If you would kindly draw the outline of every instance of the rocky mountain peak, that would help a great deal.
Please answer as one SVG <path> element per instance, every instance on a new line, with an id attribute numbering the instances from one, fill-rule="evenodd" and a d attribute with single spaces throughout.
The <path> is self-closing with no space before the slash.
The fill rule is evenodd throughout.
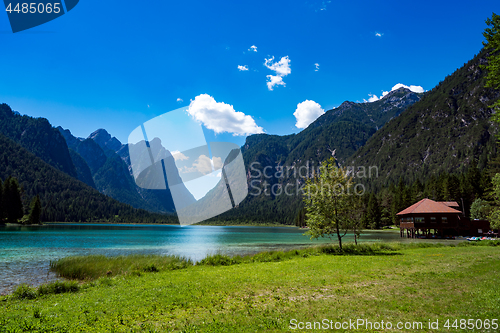
<path id="1" fill-rule="evenodd" d="M 106 130 L 101 128 L 97 130 L 90 134 L 91 135 L 87 138 L 94 140 L 100 147 L 104 149 L 106 148 L 111 150 L 115 152 L 119 151 L 122 147 L 123 146 L 121 142 L 115 137 L 112 137 Z"/>

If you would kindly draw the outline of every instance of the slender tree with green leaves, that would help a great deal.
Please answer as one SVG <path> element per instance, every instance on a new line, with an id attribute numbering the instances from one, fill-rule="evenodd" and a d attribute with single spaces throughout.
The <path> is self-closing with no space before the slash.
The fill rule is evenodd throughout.
<path id="1" fill-rule="evenodd" d="M 488 203 L 480 198 L 477 198 L 472 204 L 470 210 L 470 215 L 472 219 L 487 219 L 488 216 L 491 208 L 490 207 Z"/>
<path id="2" fill-rule="evenodd" d="M 364 200 L 362 200 L 362 196 L 354 195 L 348 195 L 348 203 L 351 208 L 347 214 L 347 219 L 349 223 L 349 228 L 352 232 L 354 236 L 354 241 L 357 246 L 362 231 L 366 226 L 364 222 L 363 215 L 365 214 L 364 207 L 365 207 Z"/>
<path id="3" fill-rule="evenodd" d="M 353 199 L 352 179 L 344 169 L 337 167 L 335 160 L 332 156 L 330 159 L 322 162 L 319 173 L 315 174 L 307 180 L 304 189 L 303 198 L 306 208 L 307 226 L 311 229 L 307 232 L 312 238 L 327 237 L 331 239 L 336 236 L 339 244 L 340 249 L 342 249 L 342 238 L 350 230 L 353 223 L 352 207 Z"/>

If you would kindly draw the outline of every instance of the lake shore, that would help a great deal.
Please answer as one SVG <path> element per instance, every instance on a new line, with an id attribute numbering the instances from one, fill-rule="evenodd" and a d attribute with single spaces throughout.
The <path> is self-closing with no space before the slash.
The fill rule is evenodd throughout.
<path id="1" fill-rule="evenodd" d="M 102 224 L 119 225 L 157 225 L 176 226 L 180 226 L 180 224 L 166 223 L 161 222 L 157 223 L 142 223 L 124 222 L 120 222 L 95 221 L 91 222 L 43 222 L 42 224 L 32 225 L 28 225 L 17 223 L 9 223 L 2 225 L 0 223 L 0 227 L 5 226 L 39 226 L 48 225 L 81 224 L 90 224 L 98 225 Z M 257 227 L 285 227 L 300 228 L 294 225 L 288 225 L 276 223 L 240 223 L 230 224 L 221 222 L 217 222 L 209 223 L 201 222 L 190 226 L 234 226 Z"/>
<path id="2" fill-rule="evenodd" d="M 449 320 L 472 318 L 483 323 L 497 319 L 500 300 L 497 296 L 500 289 L 496 277 L 500 269 L 500 246 L 478 246 L 481 244 L 461 243 L 445 246 L 437 244 L 412 243 L 366 255 L 333 255 L 325 253 L 314 255 L 298 255 L 280 260 L 215 266 L 197 265 L 175 270 L 164 270 L 99 278 L 81 286 L 77 292 L 61 294 L 43 294 L 32 300 L 11 296 L 0 298 L 0 322 L 7 331 L 26 325 L 40 330 L 81 331 L 107 332 L 112 330 L 201 331 L 276 332 L 289 331 L 295 324 L 319 322 L 326 318 L 334 323 L 360 319 L 372 322 L 407 322 L 424 324 L 439 321 L 439 330 L 423 326 L 423 331 L 447 331 L 443 325 Z M 362 327 L 360 331 L 373 331 Z"/>
<path id="3" fill-rule="evenodd" d="M 303 234 L 308 230 L 296 227 L 288 227 L 213 226 L 198 225 L 182 227 L 175 225 L 141 224 L 73 223 L 48 223 L 41 226 L 19 226 L 13 225 L 0 228 L 0 294 L 10 294 L 19 284 L 26 283 L 34 286 L 58 280 L 50 270 L 50 262 L 69 256 L 80 255 L 103 255 L 113 257 L 127 255 L 174 255 L 187 258 L 195 262 L 201 260 L 211 254 L 222 253 L 230 256 L 247 255 L 270 250 L 278 251 L 324 244 L 335 244 L 335 239 L 322 238 L 313 240 Z M 416 240 L 400 239 L 398 230 L 365 230 L 360 239 L 360 243 L 383 242 L 425 242 L 425 240 Z M 344 242 L 354 242 L 353 236 L 349 234 L 344 237 Z M 446 244 L 458 241 L 441 240 Z"/>

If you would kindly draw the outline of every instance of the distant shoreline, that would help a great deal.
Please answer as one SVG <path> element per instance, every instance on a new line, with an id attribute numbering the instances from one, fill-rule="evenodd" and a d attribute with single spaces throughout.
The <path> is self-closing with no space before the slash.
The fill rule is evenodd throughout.
<path id="1" fill-rule="evenodd" d="M 65 224 L 94 225 L 98 224 L 119 225 L 146 225 L 155 226 L 159 225 L 174 226 L 180 226 L 180 224 L 164 223 L 148 223 L 126 222 L 108 222 L 105 221 L 101 222 L 43 222 L 43 224 L 29 225 L 9 223 L 1 226 L 35 226 L 56 225 Z M 286 227 L 301 228 L 294 225 L 287 225 L 275 223 L 267 223 L 259 224 L 255 223 L 241 224 L 223 224 L 201 223 L 189 225 L 192 226 L 238 226 L 261 227 Z M 302 229 L 308 229 L 307 227 Z"/>

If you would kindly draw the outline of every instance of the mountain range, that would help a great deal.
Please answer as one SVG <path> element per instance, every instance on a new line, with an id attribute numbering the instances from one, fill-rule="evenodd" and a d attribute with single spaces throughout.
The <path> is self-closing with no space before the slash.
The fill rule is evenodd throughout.
<path id="1" fill-rule="evenodd" d="M 240 205 L 237 209 L 232 210 L 215 219 L 242 221 L 263 222 L 277 219 L 281 222 L 287 224 L 293 224 L 295 216 L 302 207 L 301 202 L 300 189 L 304 182 L 304 177 L 311 174 L 319 165 L 324 160 L 334 155 L 341 165 L 360 148 L 388 121 L 400 115 L 407 108 L 420 100 L 424 94 L 413 92 L 405 88 L 399 88 L 386 95 L 383 99 L 370 103 L 358 103 L 346 101 L 337 108 L 327 111 L 300 133 L 284 136 L 261 134 L 248 136 L 242 149 L 244 160 L 247 167 L 247 177 L 249 185 L 249 195 Z"/>
<path id="2" fill-rule="evenodd" d="M 420 94 L 414 93 L 405 88 L 392 91 L 381 99 L 371 103 L 357 103 L 346 101 L 337 108 L 328 111 L 297 135 L 277 136 L 261 134 L 249 136 L 242 148 L 245 164 L 249 167 L 248 178 L 251 193 L 239 207 L 220 216 L 218 220 L 228 220 L 262 222 L 275 220 L 291 225 L 302 207 L 301 196 L 283 194 L 286 186 L 297 189 L 303 184 L 303 177 L 313 172 L 320 162 L 334 155 L 339 165 L 359 170 L 367 170 L 373 166 L 377 173 L 363 175 L 355 181 L 361 183 L 367 191 L 379 191 L 382 187 L 402 181 L 410 183 L 417 179 L 424 183 L 431 175 L 437 176 L 441 173 L 463 173 L 474 161 L 482 170 L 497 151 L 495 136 L 496 130 L 490 120 L 492 112 L 491 104 L 500 97 L 500 92 L 484 87 L 486 74 L 483 67 L 487 62 L 487 52 L 483 50 L 471 60 L 441 82 L 433 90 Z M 287 170 L 282 175 L 279 170 Z"/>
<path id="3" fill-rule="evenodd" d="M 427 93 L 415 93 L 403 87 L 392 91 L 379 100 L 371 103 L 344 102 L 338 107 L 328 111 L 299 133 L 283 136 L 260 134 L 248 136 L 241 149 L 245 165 L 250 194 L 239 206 L 213 219 L 218 222 L 263 222 L 276 221 L 290 225 L 302 206 L 298 191 L 303 184 L 304 176 L 312 174 L 319 163 L 333 155 L 340 166 L 377 166 L 378 177 L 360 180 L 369 190 L 374 191 L 403 179 L 409 182 L 418 179 L 422 181 L 441 172 L 462 172 L 475 160 L 482 169 L 496 152 L 495 129 L 489 121 L 492 111 L 490 106 L 499 96 L 499 92 L 484 88 L 485 72 L 482 66 L 487 62 L 487 52 L 483 51 Z M 8 149 L 16 149 L 21 152 L 17 158 L 24 161 L 31 159 L 35 161 L 22 166 L 4 153 L 0 161 L 0 177 L 18 175 L 29 197 L 38 192 L 37 182 L 44 177 L 39 170 L 50 170 L 50 178 L 60 178 L 59 189 L 44 187 L 46 210 L 50 211 L 50 195 L 68 191 L 67 199 L 76 202 L 80 196 L 98 197 L 112 206 L 123 202 L 129 215 L 145 214 L 141 209 L 154 213 L 171 214 L 176 210 L 169 190 L 146 190 L 137 186 L 133 177 L 128 145 L 122 143 L 102 128 L 84 138 L 77 138 L 67 129 L 52 127 L 47 119 L 22 116 L 3 103 L 0 107 L 0 123 L 1 143 Z M 82 220 L 89 218 L 86 205 L 84 210 L 71 219 Z M 59 220 L 63 218 L 54 212 L 44 217 Z M 108 202 L 109 197 L 118 200 Z M 166 215 L 169 220 L 173 215 Z"/>
<path id="4" fill-rule="evenodd" d="M 84 175 L 86 176 L 78 179 L 97 189 L 102 193 L 122 202 L 129 204 L 134 207 L 160 213 L 173 213 L 175 210 L 172 198 L 169 191 L 161 190 L 146 190 L 137 186 L 133 178 L 131 169 L 128 145 L 124 145 L 117 139 L 113 137 L 104 129 L 100 129 L 94 132 L 86 139 L 74 137 L 69 130 L 59 127 L 57 128 L 64 137 L 67 143 L 71 153 L 71 158 L 74 165 L 81 165 L 81 168 L 77 168 L 78 175 Z M 79 162 L 82 158 L 86 163 L 84 164 Z"/>
<path id="5" fill-rule="evenodd" d="M 462 67 L 446 78 L 430 91 L 417 103 L 411 106 L 398 117 L 391 120 L 368 140 L 366 144 L 347 160 L 347 164 L 359 166 L 377 165 L 380 172 L 378 178 L 369 179 L 368 183 L 377 189 L 384 185 L 398 182 L 400 176 L 410 182 L 418 179 L 422 182 L 430 177 L 444 172 L 455 173 L 464 173 L 472 162 L 477 163 L 479 169 L 483 169 L 497 150 L 496 137 L 497 127 L 493 125 L 490 119 L 493 111 L 491 105 L 500 97 L 500 92 L 485 87 L 486 73 L 483 67 L 487 62 L 487 52 L 483 50 L 476 56 Z"/>

